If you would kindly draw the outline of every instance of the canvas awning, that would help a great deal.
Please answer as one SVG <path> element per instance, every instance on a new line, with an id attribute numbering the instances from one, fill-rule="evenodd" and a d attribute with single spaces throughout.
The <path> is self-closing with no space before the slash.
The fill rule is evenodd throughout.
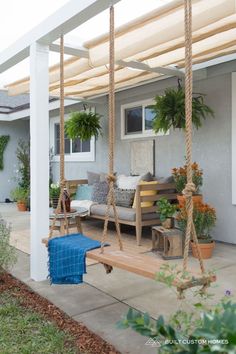
<path id="1" fill-rule="evenodd" d="M 160 67 L 175 67 L 180 69 L 184 67 L 184 12 L 182 0 L 176 0 L 116 30 L 115 55 L 117 64 L 115 70 L 116 90 L 157 78 L 163 74 L 151 70 Z M 236 0 L 193 0 L 193 63 L 202 63 L 211 59 L 229 54 L 236 53 Z M 90 97 L 108 92 L 109 79 L 108 74 L 109 46 L 108 34 L 100 37 L 83 44 L 88 50 L 88 58 L 73 57 L 65 62 L 65 95 L 72 97 Z M 25 93 L 29 91 L 29 77 L 7 85 L 10 95 Z M 50 68 L 50 95 L 59 96 L 59 64 Z M 128 66 L 130 61 L 147 64 L 151 69 L 149 70 L 134 70 Z"/>

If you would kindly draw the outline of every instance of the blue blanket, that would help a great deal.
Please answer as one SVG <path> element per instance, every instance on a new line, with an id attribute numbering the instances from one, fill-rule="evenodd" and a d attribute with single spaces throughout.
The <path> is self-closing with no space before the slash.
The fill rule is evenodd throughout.
<path id="1" fill-rule="evenodd" d="M 87 237 L 82 234 L 72 234 L 61 237 L 58 237 L 50 239 L 48 244 L 49 264 L 49 277 L 52 284 L 78 284 L 83 282 L 83 276 L 86 272 L 86 252 L 93 249 L 99 248 L 102 244 L 98 241 L 94 240 Z"/>

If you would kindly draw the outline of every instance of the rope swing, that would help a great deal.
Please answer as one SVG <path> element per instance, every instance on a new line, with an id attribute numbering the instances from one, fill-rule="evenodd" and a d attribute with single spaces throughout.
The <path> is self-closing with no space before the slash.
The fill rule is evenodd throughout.
<path id="1" fill-rule="evenodd" d="M 109 189 L 107 200 L 107 205 L 104 226 L 102 237 L 101 249 L 101 253 L 105 252 L 104 251 L 104 246 L 107 239 L 108 231 L 108 224 L 110 213 L 111 207 L 113 210 L 116 229 L 116 236 L 118 240 L 119 249 L 123 251 L 123 245 L 120 230 L 120 226 L 118 220 L 118 216 L 115 201 L 114 190 L 114 186 L 116 179 L 114 172 L 114 157 L 115 135 L 115 79 L 114 75 L 115 67 L 115 36 L 114 13 L 114 6 L 110 6 L 110 22 L 109 41 L 110 45 L 109 50 L 109 157 L 109 172 L 107 178 Z"/>

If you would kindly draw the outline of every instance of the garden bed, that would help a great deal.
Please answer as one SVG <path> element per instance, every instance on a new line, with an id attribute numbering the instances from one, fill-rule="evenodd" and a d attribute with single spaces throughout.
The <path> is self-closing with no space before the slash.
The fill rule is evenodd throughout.
<path id="1" fill-rule="evenodd" d="M 56 353 L 61 354 L 68 353 L 115 354 L 119 353 L 114 347 L 89 330 L 81 323 L 76 322 L 50 302 L 37 294 L 24 284 L 10 275 L 6 273 L 1 277 L 0 286 L 0 328 L 1 332 L 0 351 L 2 353 L 22 352 L 23 347 L 23 352 L 46 353 Z"/>

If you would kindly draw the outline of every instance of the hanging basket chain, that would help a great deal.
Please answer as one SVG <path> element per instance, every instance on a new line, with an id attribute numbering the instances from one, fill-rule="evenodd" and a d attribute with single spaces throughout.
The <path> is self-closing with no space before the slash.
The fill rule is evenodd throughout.
<path id="1" fill-rule="evenodd" d="M 186 125 L 186 160 L 187 168 L 187 183 L 183 192 L 186 198 L 186 207 L 188 215 L 184 250 L 183 271 L 186 272 L 187 271 L 189 251 L 189 247 L 191 235 L 195 244 L 196 244 L 197 252 L 201 270 L 202 273 L 205 273 L 205 270 L 199 246 L 194 223 L 193 220 L 193 201 L 192 196 L 195 191 L 195 186 L 192 179 L 192 85 L 192 18 L 192 0 L 185 0 L 185 103 Z"/>
<path id="2" fill-rule="evenodd" d="M 110 6 L 110 28 L 109 37 L 110 41 L 109 54 L 110 65 L 109 66 L 109 157 L 109 173 L 107 179 L 109 190 L 107 200 L 107 205 L 104 226 L 101 245 L 101 253 L 105 252 L 104 251 L 104 246 L 107 238 L 108 228 L 109 215 L 111 207 L 113 208 L 114 217 L 116 229 L 116 234 L 120 250 L 123 250 L 123 247 L 120 230 L 120 226 L 118 220 L 118 216 L 116 208 L 114 193 L 114 186 L 116 179 L 114 172 L 114 155 L 115 133 L 115 83 L 114 72 L 115 66 L 114 49 L 115 39 L 114 16 L 114 6 Z"/>
<path id="3" fill-rule="evenodd" d="M 51 224 L 50 229 L 49 238 L 51 238 L 53 234 L 54 229 L 58 214 L 60 214 L 62 209 L 64 215 L 64 219 L 67 235 L 69 232 L 69 228 L 66 210 L 65 201 L 64 190 L 66 186 L 65 175 L 65 151 L 64 128 L 65 124 L 64 119 L 64 37 L 65 36 L 61 35 L 60 40 L 60 193 L 57 206 L 54 217 Z"/>

